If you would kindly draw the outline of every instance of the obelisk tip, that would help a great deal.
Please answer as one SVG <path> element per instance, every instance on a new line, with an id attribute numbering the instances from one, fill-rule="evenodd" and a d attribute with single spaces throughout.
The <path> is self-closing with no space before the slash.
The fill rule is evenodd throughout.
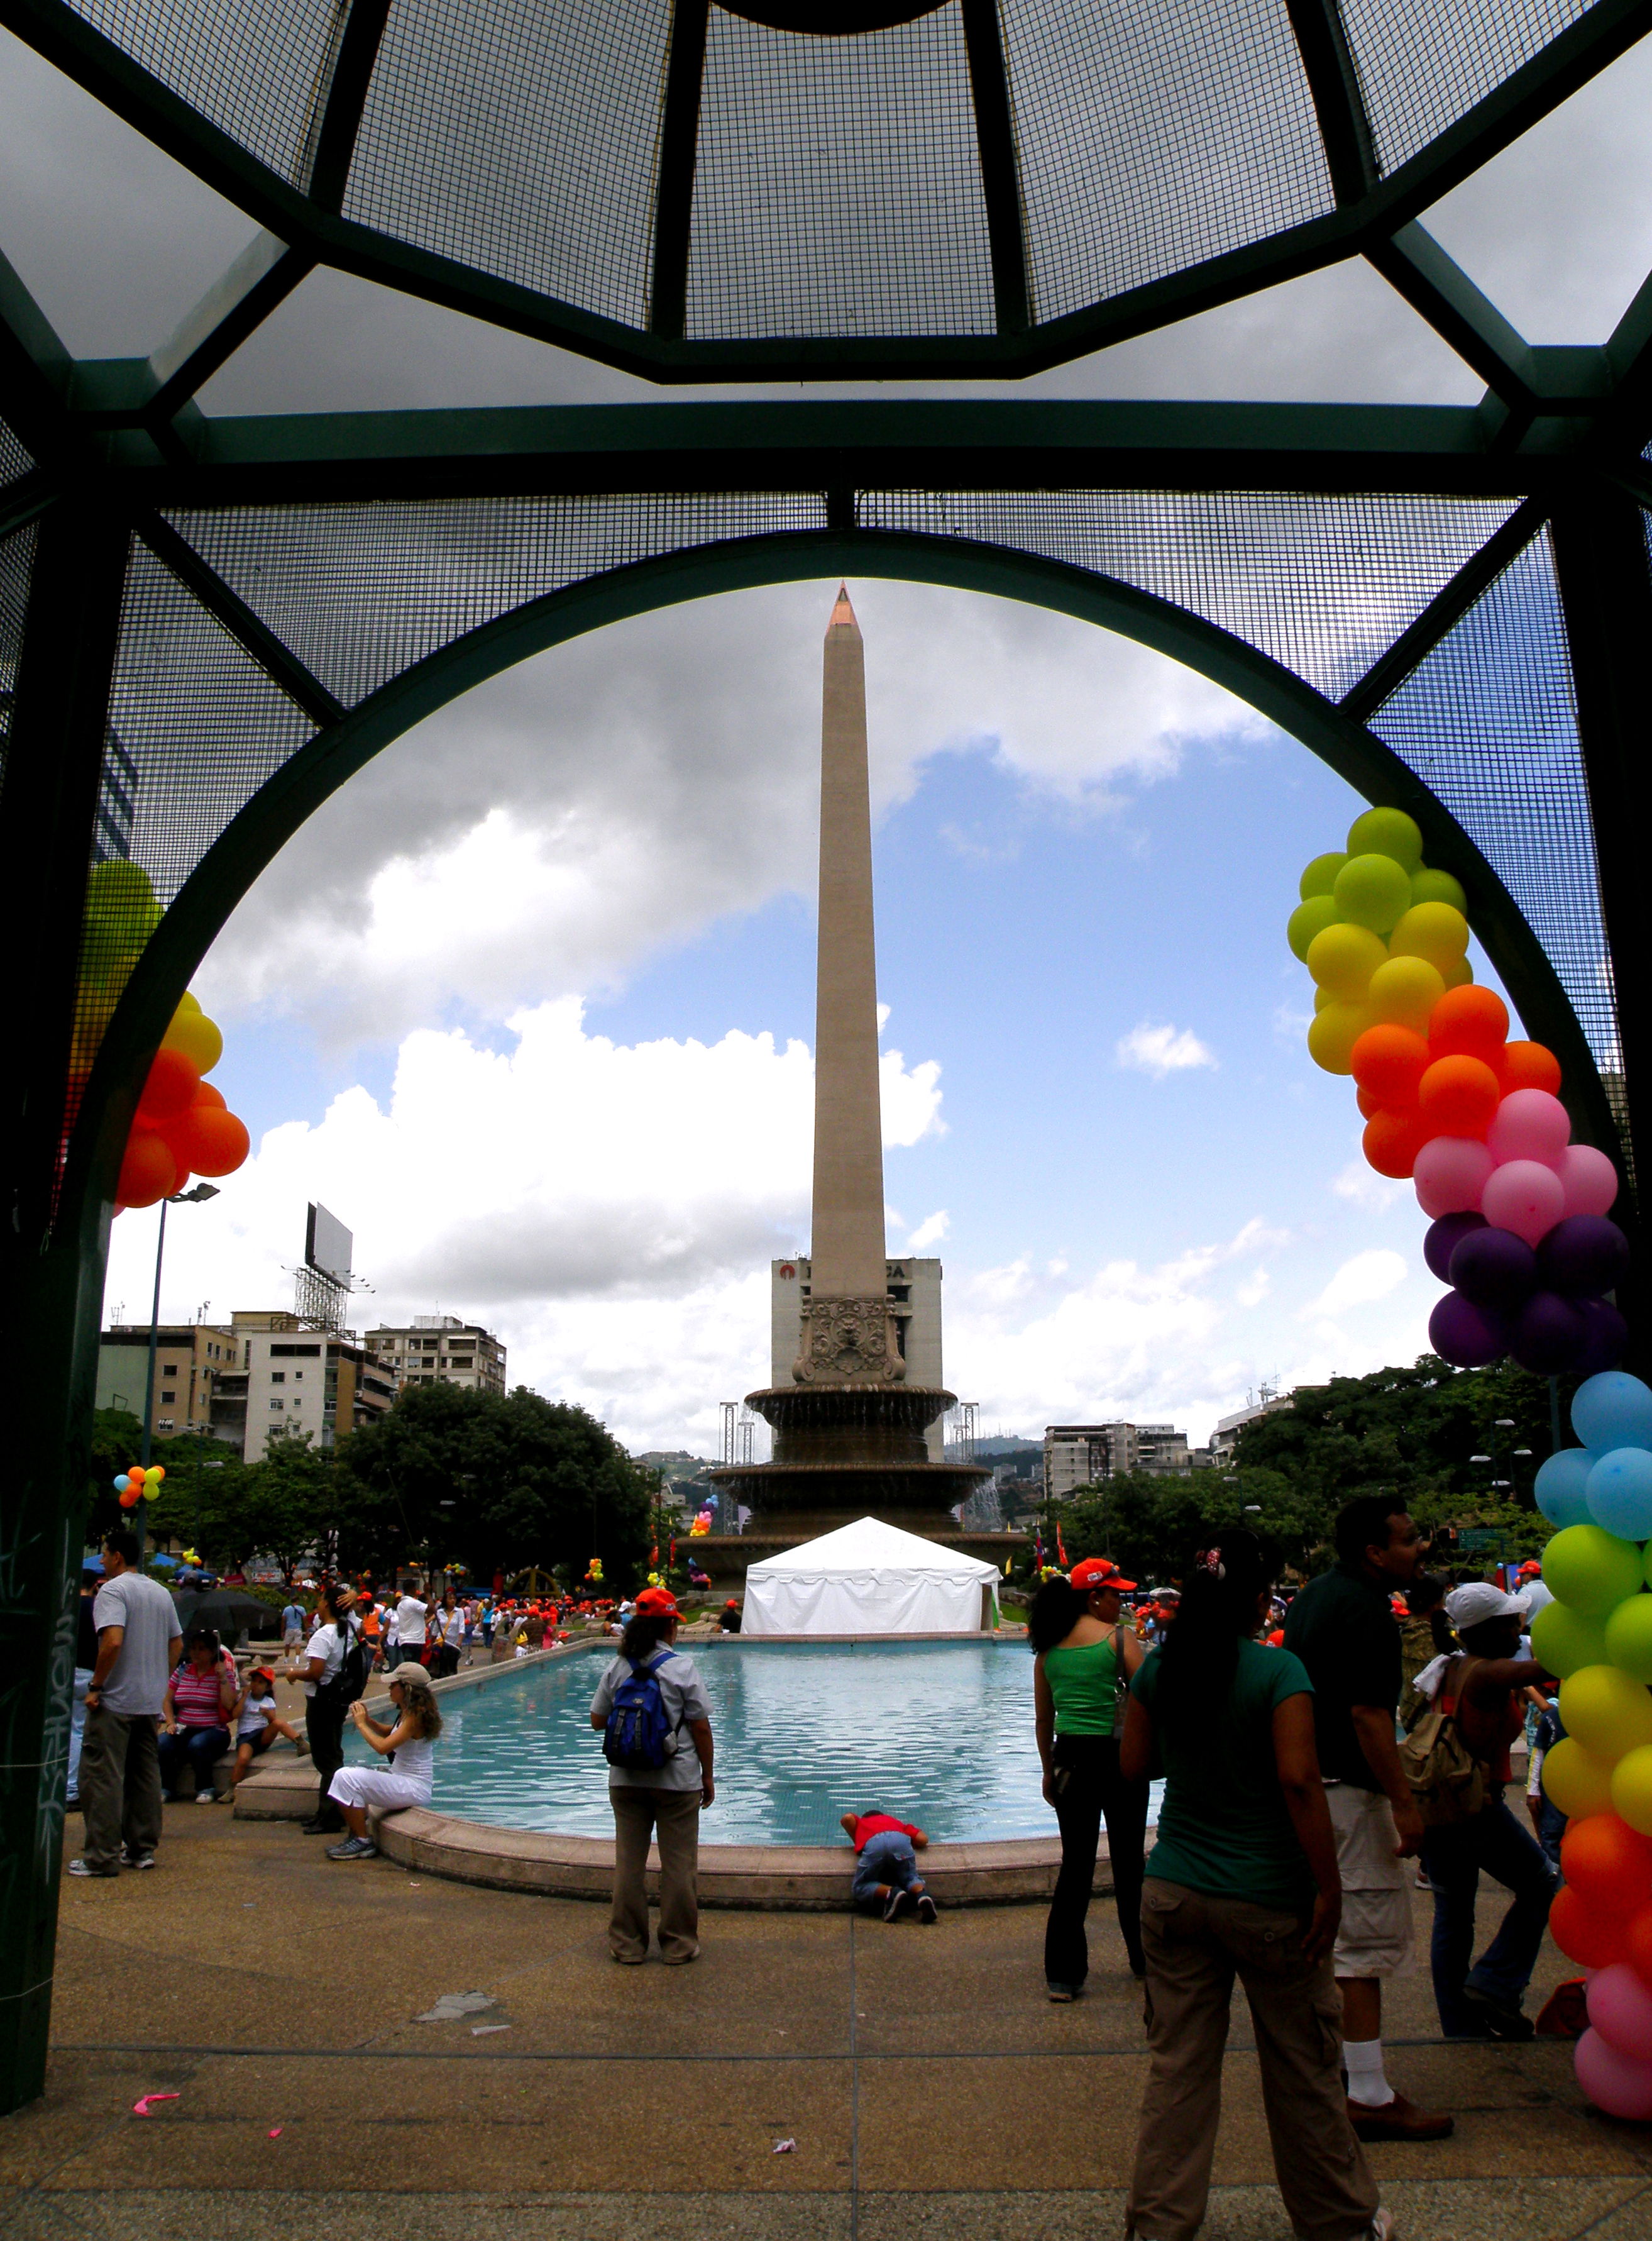
<path id="1" fill-rule="evenodd" d="M 840 583 L 838 597 L 831 615 L 828 628 L 842 627 L 858 630 L 858 622 L 846 590 L 846 585 Z"/>

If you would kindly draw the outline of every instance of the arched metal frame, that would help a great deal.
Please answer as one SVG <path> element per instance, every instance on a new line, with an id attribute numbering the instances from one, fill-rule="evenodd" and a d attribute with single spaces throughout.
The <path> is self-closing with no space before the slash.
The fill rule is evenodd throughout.
<path id="1" fill-rule="evenodd" d="M 992 333 L 688 337 L 684 315 L 706 0 L 674 0 L 652 203 L 649 317 L 632 328 L 366 227 L 342 213 L 389 0 L 340 0 L 298 178 L 257 160 L 62 0 L 0 0 L 0 20 L 267 227 L 168 345 L 150 358 L 76 364 L 0 259 L 0 564 L 31 549 L 16 649 L 0 565 L 0 672 L 17 652 L 15 688 L 1 695 L 0 896 L 14 977 L 14 1063 L 0 1079 L 9 1215 L 0 1230 L 1 1353 L 20 1398 L 0 1509 L 0 1823 L 31 1836 L 0 1850 L 0 2108 L 39 2091 L 49 2022 L 77 1562 L 112 1183 L 144 1066 L 191 967 L 274 850 L 338 783 L 425 714 L 528 653 L 672 601 L 836 569 L 953 585 L 1047 605 L 1154 646 L 1227 686 L 1318 753 L 1370 799 L 1408 807 L 1469 891 L 1475 928 L 1531 1029 L 1562 1056 L 1577 1127 L 1642 1176 L 1652 1171 L 1652 889 L 1641 863 L 1652 804 L 1652 596 L 1645 510 L 1652 505 L 1652 282 L 1602 346 L 1531 347 L 1415 222 L 1417 215 L 1652 26 L 1652 0 L 1595 0 L 1406 161 L 1383 168 L 1337 0 L 1284 0 L 1334 194 L 1322 214 L 1052 320 L 1034 317 L 997 1 L 960 0 L 991 258 Z M 326 263 L 665 381 L 1002 375 L 1053 364 L 1350 255 L 1364 255 L 1489 385 L 1478 409 L 1314 406 L 825 403 L 207 419 L 194 394 L 310 271 Z M 813 492 L 821 525 L 692 544 L 569 582 L 444 643 L 348 706 L 177 530 L 179 514 L 474 498 Z M 1506 514 L 1337 700 L 1218 622 L 1127 581 L 983 536 L 891 530 L 868 499 L 908 493 L 1331 493 L 1497 499 Z M 136 539 L 314 729 L 196 863 L 141 958 L 110 1023 L 65 1145 L 65 1097 L 84 889 Z M 1612 989 L 1610 1047 L 1586 1035 L 1550 954 L 1470 835 L 1373 726 L 1540 537 L 1552 560 Z"/>

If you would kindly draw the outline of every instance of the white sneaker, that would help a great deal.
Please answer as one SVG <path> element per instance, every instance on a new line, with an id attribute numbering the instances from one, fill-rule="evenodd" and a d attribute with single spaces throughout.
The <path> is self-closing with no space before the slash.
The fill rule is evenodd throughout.
<path id="1" fill-rule="evenodd" d="M 216 1791 L 210 1789 L 197 1790 L 195 1799 L 196 1805 L 209 1805 L 216 1802 Z"/>
<path id="2" fill-rule="evenodd" d="M 1392 2212 L 1385 2207 L 1379 2207 L 1374 2214 L 1368 2231 L 1368 2241 L 1397 2241 L 1398 2230 Z"/>

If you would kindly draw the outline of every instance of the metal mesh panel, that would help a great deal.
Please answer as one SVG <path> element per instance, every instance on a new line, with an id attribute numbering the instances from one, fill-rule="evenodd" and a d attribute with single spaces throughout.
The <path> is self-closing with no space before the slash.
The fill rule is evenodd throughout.
<path id="1" fill-rule="evenodd" d="M 1517 557 L 1451 632 L 1371 719 L 1371 728 L 1427 783 L 1483 853 L 1542 943 L 1604 1074 L 1622 1074 L 1617 1026 L 1565 629 L 1547 529 Z"/>
<path id="2" fill-rule="evenodd" d="M 995 323 L 987 234 L 960 7 L 950 1 L 913 23 L 853 37 L 815 37 L 774 30 L 712 7 L 710 15 L 696 171 L 686 316 L 690 337 L 992 332 Z"/>
<path id="3" fill-rule="evenodd" d="M 1349 689 L 1513 511 L 1513 502 L 1314 493 L 1095 491 L 1026 493 L 866 492 L 859 507 L 862 525 L 973 539 L 1033 552 L 1125 582 L 1193 611 L 1262 651 L 1334 699 Z"/>
<path id="4" fill-rule="evenodd" d="M 1432 0 L 1425 9 L 1395 5 L 1394 0 L 1341 0 L 1346 31 L 1354 57 L 1380 165 L 1390 173 L 1445 130 L 1588 10 L 1592 0 Z"/>
<path id="5" fill-rule="evenodd" d="M 1281 0 L 1160 0 L 1147 9 L 1120 0 L 1000 0 L 1015 123 L 1035 318 L 1047 321 L 1324 213 L 1334 203 L 1310 97 Z"/>
<path id="6" fill-rule="evenodd" d="M 0 418 L 0 488 L 18 479 L 30 470 L 35 463 L 30 454 L 9 424 Z"/>
<path id="7" fill-rule="evenodd" d="M 460 636 L 524 603 L 605 572 L 699 544 L 826 525 L 824 496 L 809 492 L 500 499 L 251 510 L 176 516 L 173 524 L 340 700 L 352 706 L 401 671 Z"/>
<path id="8" fill-rule="evenodd" d="M 331 0 L 68 0 L 76 12 L 213 124 L 288 180 L 303 184 L 307 139 L 319 87 L 324 92 L 335 25 L 342 12 Z"/>
<path id="9" fill-rule="evenodd" d="M 3 776 L 5 753 L 9 745 L 11 715 L 26 619 L 29 592 L 37 539 L 36 527 L 31 524 L 0 542 L 0 777 Z"/>
<path id="10" fill-rule="evenodd" d="M 538 0 L 491 11 L 485 23 L 465 0 L 399 0 L 391 15 L 370 91 L 344 204 L 345 214 L 469 265 L 638 327 L 643 324 L 652 247 L 652 200 L 670 0 Z"/>

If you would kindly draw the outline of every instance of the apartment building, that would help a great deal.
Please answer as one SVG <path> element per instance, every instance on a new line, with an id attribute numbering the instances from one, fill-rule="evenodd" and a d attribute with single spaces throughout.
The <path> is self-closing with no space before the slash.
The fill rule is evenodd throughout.
<path id="1" fill-rule="evenodd" d="M 219 1376 L 236 1367 L 236 1344 L 231 1328 L 204 1323 L 194 1325 L 161 1325 L 157 1335 L 153 1434 L 161 1440 L 209 1430 Z M 108 1326 L 100 1336 L 96 1398 L 97 1408 L 126 1411 L 141 1421 L 144 1415 L 151 1327 L 146 1323 Z"/>
<path id="2" fill-rule="evenodd" d="M 1067 1500 L 1078 1487 L 1105 1482 L 1113 1477 L 1137 1472 L 1162 1475 L 1187 1475 L 1193 1467 L 1186 1432 L 1169 1424 L 1138 1424 L 1119 1421 L 1095 1424 L 1046 1426 L 1044 1439 L 1043 1489 L 1046 1500 Z"/>
<path id="3" fill-rule="evenodd" d="M 380 1327 L 366 1333 L 363 1341 L 370 1355 L 393 1372 L 403 1385 L 438 1381 L 505 1395 L 506 1348 L 492 1332 L 452 1316 L 434 1314 L 415 1317 L 407 1327 Z"/>
<path id="4" fill-rule="evenodd" d="M 213 1381 L 212 1435 L 238 1446 L 249 1462 L 264 1457 L 271 1433 L 280 1427 L 308 1433 L 316 1449 L 331 1448 L 344 1435 L 373 1422 L 392 1406 L 398 1388 L 396 1375 L 378 1361 L 365 1344 L 349 1335 L 318 1330 L 286 1310 L 237 1311 L 232 1318 L 233 1366 Z"/>

